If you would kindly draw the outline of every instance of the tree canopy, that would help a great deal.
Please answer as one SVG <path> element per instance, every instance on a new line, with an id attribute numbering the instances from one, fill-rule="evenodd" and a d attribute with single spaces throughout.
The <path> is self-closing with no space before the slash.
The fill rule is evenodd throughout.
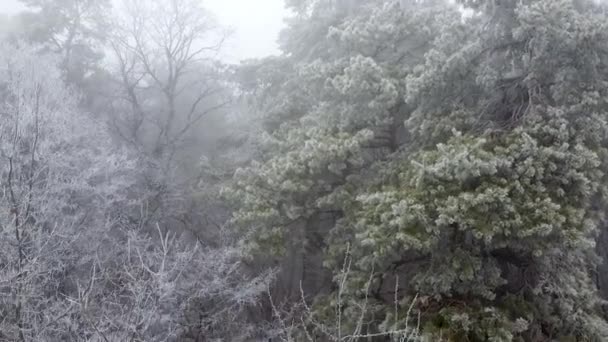
<path id="1" fill-rule="evenodd" d="M 0 18 L 0 325 L 0 340 L 26 342 L 51 341 L 329 341 L 334 342 L 389 341 L 413 342 L 608 341 L 608 231 L 605 214 L 608 202 L 608 5 L 594 0 L 285 0 L 289 15 L 278 40 L 281 54 L 229 66 L 220 57 L 228 33 L 198 0 L 21 0 L 28 9 L 17 16 Z"/>
<path id="2" fill-rule="evenodd" d="M 317 299 L 321 312 L 338 293 L 342 297 L 339 312 L 344 324 L 357 325 L 357 303 L 368 302 L 367 327 L 369 333 L 406 327 L 408 311 L 413 300 L 423 326 L 422 334 L 432 339 L 446 338 L 451 341 L 531 341 L 543 338 L 601 341 L 607 338 L 608 328 L 600 310 L 601 303 L 590 272 L 598 263 L 593 242 L 601 226 L 605 202 L 606 124 L 606 18 L 599 5 L 591 1 L 460 1 L 468 12 L 440 1 L 341 1 L 289 2 L 295 13 L 281 39 L 285 57 L 264 61 L 254 67 L 264 81 L 256 89 L 263 117 L 268 123 L 264 157 L 236 173 L 235 187 L 228 192 L 240 201 L 233 221 L 253 233 L 252 248 L 280 252 L 295 242 L 305 244 L 321 228 L 314 218 L 331 212 L 334 222 L 322 235 L 325 264 L 341 286 L 327 301 Z M 344 260 L 349 260 L 348 273 L 344 268 Z"/>

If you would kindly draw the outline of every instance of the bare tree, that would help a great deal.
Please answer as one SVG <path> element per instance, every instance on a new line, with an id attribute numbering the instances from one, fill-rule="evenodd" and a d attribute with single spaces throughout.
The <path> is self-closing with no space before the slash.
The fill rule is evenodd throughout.
<path id="1" fill-rule="evenodd" d="M 180 341 L 188 338 L 193 341 L 229 340 L 236 341 L 256 334 L 256 326 L 246 319 L 246 309 L 256 306 L 273 277 L 271 272 L 262 273 L 256 276 L 250 276 L 245 273 L 241 264 L 242 255 L 239 248 L 225 247 L 214 249 L 208 248 L 198 243 L 190 243 L 173 233 L 164 233 L 157 226 L 157 234 L 149 236 L 134 230 L 125 230 L 125 239 L 113 244 L 113 248 L 98 252 L 88 280 L 79 285 L 79 290 L 69 300 L 79 308 L 81 325 L 79 329 L 94 340 L 105 341 Z"/>
<path id="2" fill-rule="evenodd" d="M 175 222 L 188 220 L 176 213 L 183 212 L 188 205 L 183 203 L 184 195 L 196 185 L 195 173 L 185 175 L 183 163 L 193 168 L 198 158 L 185 158 L 183 153 L 188 145 L 192 146 L 205 123 L 204 118 L 217 113 L 228 104 L 229 98 L 219 75 L 222 71 L 217 62 L 217 56 L 228 34 L 216 25 L 211 15 L 196 0 L 126 0 L 115 14 L 114 30 L 109 42 L 116 68 L 116 80 L 118 87 L 112 97 L 112 108 L 110 112 L 110 121 L 116 135 L 139 154 L 145 173 L 142 178 L 147 192 L 147 217 L 154 218 L 174 216 Z"/>
<path id="3" fill-rule="evenodd" d="M 57 66 L 59 59 L 52 56 L 38 54 L 39 47 L 18 47 L 0 46 L 0 188 L 0 329 L 3 339 L 26 341 L 44 341 L 55 334 L 70 311 L 69 305 L 62 299 L 69 290 L 69 280 L 86 260 L 88 255 L 86 251 L 93 237 L 108 224 L 108 214 L 128 185 L 117 169 L 127 170 L 129 163 L 126 157 L 113 153 L 107 144 L 109 140 L 90 117 L 76 110 L 78 98 L 67 88 L 62 86 L 62 76 Z"/>
<path id="4" fill-rule="evenodd" d="M 217 99 L 222 90 L 215 73 L 215 58 L 227 35 L 216 26 L 211 16 L 200 5 L 198 1 L 188 0 L 127 0 L 115 26 L 116 30 L 110 42 L 117 63 L 121 84 L 126 95 L 123 99 L 130 105 L 131 113 L 122 113 L 124 122 L 118 122 L 117 129 L 129 143 L 148 146 L 153 157 L 171 160 L 188 133 L 207 115 L 222 107 L 226 102 Z M 150 99 L 160 94 L 160 98 Z M 149 134 L 145 139 L 142 135 Z"/>
<path id="5" fill-rule="evenodd" d="M 255 305 L 273 277 L 269 271 L 250 275 L 243 266 L 241 249 L 230 241 L 217 248 L 211 248 L 180 234 L 164 232 L 158 224 L 152 235 L 144 226 L 145 218 L 134 224 L 124 216 L 122 209 L 140 201 L 129 197 L 136 165 L 128 156 L 112 146 L 110 136 L 92 116 L 77 110 L 78 97 L 63 85 L 59 57 L 39 54 L 39 47 L 0 46 L 0 340 L 29 342 L 69 340 L 80 341 L 180 341 L 187 337 L 199 342 L 220 338 L 234 340 L 254 334 L 255 325 L 246 325 L 246 310 Z"/>
<path id="6" fill-rule="evenodd" d="M 292 305 L 288 310 L 281 310 L 274 302 L 270 286 L 267 291 L 274 320 L 271 321 L 273 325 L 269 335 L 274 337 L 277 341 L 288 342 L 304 341 L 311 342 L 319 341 L 336 342 L 379 341 L 404 342 L 429 342 L 428 338 L 420 335 L 420 313 L 417 308 L 418 302 L 418 295 L 414 296 L 407 308 L 405 315 L 400 323 L 399 311 L 404 298 L 400 298 L 398 286 L 399 281 L 398 276 L 395 280 L 394 297 L 394 311 L 389 319 L 382 324 L 381 330 L 370 330 L 369 321 L 369 316 L 373 316 L 374 305 L 370 300 L 372 283 L 374 278 L 374 271 L 371 272 L 365 286 L 361 289 L 363 296 L 354 300 L 345 295 L 348 291 L 346 285 L 351 272 L 352 260 L 350 253 L 350 247 L 348 244 L 342 268 L 336 279 L 338 287 L 335 296 L 328 302 L 332 305 L 333 313 L 325 312 L 320 312 L 310 307 L 301 284 L 300 289 L 301 301 Z M 438 342 L 445 341 L 439 337 Z"/>

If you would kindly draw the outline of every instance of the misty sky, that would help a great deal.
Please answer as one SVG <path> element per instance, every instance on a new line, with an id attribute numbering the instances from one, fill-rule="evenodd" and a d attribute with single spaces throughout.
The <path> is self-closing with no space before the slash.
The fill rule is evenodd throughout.
<path id="1" fill-rule="evenodd" d="M 283 25 L 283 19 L 286 15 L 286 11 L 283 6 L 283 0 L 264 0 L 260 1 L 248 0 L 201 0 L 209 10 L 215 14 L 223 25 L 233 29 L 233 36 L 227 44 L 224 55 L 227 60 L 233 62 L 243 59 L 265 56 L 278 53 L 276 41 L 279 32 Z M 22 7 L 17 0 L 0 0 L 0 12 L 13 14 L 19 11 Z"/>

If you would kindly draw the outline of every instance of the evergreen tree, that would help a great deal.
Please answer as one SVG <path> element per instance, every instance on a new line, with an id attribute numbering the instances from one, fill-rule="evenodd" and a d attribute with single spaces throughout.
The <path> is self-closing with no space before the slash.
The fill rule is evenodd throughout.
<path id="1" fill-rule="evenodd" d="M 353 198 L 334 244 L 338 251 L 345 236 L 350 236 L 351 250 L 360 274 L 351 285 L 355 291 L 372 271 L 380 288 L 383 281 L 407 277 L 407 283 L 397 285 L 406 294 L 423 296 L 418 305 L 426 323 L 425 333 L 454 340 L 487 341 L 536 340 L 540 337 L 598 341 L 606 339 L 607 325 L 598 314 L 599 300 L 588 272 L 596 261 L 593 244 L 605 196 L 606 131 L 605 34 L 605 18 L 590 2 L 540 1 L 475 2 L 475 18 L 465 22 L 461 32 L 469 32 L 465 41 L 454 45 L 454 30 L 447 31 L 435 41 L 424 65 L 408 76 L 406 101 L 415 109 L 405 122 L 415 142 L 403 156 L 393 159 L 365 191 L 351 193 Z M 400 324 L 387 313 L 387 323 Z"/>
<path id="2" fill-rule="evenodd" d="M 317 1 L 288 4 L 295 13 L 281 39 L 285 56 L 251 63 L 243 68 L 242 73 L 246 76 L 245 91 L 255 96 L 255 103 L 265 127 L 260 158 L 249 167 L 237 172 L 233 186 L 225 193 L 238 202 L 239 208 L 234 217 L 235 223 L 246 228 L 253 237 L 248 247 L 255 252 L 271 250 L 278 255 L 288 249 L 290 254 L 299 253 L 305 258 L 319 252 L 324 246 L 326 233 L 323 222 L 332 222 L 341 215 L 339 208 L 322 207 L 324 198 L 343 186 L 347 177 L 358 173 L 367 165 L 397 147 L 405 111 L 403 98 L 405 77 L 415 64 L 423 61 L 422 56 L 439 26 L 439 20 L 458 18 L 458 12 L 439 5 L 437 1 L 421 5 L 414 1 L 403 10 L 398 1 Z M 304 269 L 293 280 L 292 292 L 299 296 L 299 281 L 306 277 L 308 271 Z M 313 267 L 310 260 L 301 267 Z"/>
<path id="3" fill-rule="evenodd" d="M 108 20 L 107 15 L 111 5 L 110 0 L 19 0 L 29 9 L 21 14 L 21 24 L 23 28 L 19 38 L 24 39 L 30 42 L 44 45 L 48 50 L 61 56 L 60 66 L 68 83 L 77 85 L 81 87 L 85 85 L 86 78 L 100 69 L 99 64 L 104 56 L 102 45 L 108 30 Z"/>
<path id="4" fill-rule="evenodd" d="M 598 313 L 600 302 L 589 274 L 595 264 L 594 241 L 606 193 L 606 101 L 606 17 L 593 1 L 558 0 L 494 1 L 460 1 L 471 12 L 464 16 L 449 5 L 430 2 L 346 1 L 289 1 L 297 14 L 282 38 L 285 57 L 264 62 L 255 71 L 272 70 L 258 77 L 263 111 L 268 114 L 267 147 L 260 161 L 237 173 L 234 186 L 226 192 L 238 199 L 241 209 L 235 213 L 235 222 L 253 232 L 252 250 L 281 250 L 308 243 L 323 213 L 334 213 L 335 224 L 328 234 L 321 232 L 327 266 L 334 272 L 343 302 L 337 307 L 344 325 L 356 325 L 359 318 L 351 314 L 358 301 L 366 300 L 368 332 L 393 330 L 405 327 L 411 303 L 421 316 L 423 334 L 434 340 L 442 338 L 452 341 L 499 341 L 551 339 L 600 341 L 608 339 L 608 326 Z M 344 272 L 345 254 L 351 266 Z M 403 123 L 407 134 L 398 131 Z"/>

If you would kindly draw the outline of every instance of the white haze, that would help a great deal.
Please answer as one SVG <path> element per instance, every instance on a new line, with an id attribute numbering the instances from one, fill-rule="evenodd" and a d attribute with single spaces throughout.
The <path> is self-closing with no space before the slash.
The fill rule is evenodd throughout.
<path id="1" fill-rule="evenodd" d="M 278 34 L 282 27 L 287 12 L 283 5 L 283 0 L 264 0 L 260 1 L 246 0 L 203 0 L 204 6 L 216 15 L 220 24 L 229 28 L 234 32 L 224 48 L 223 57 L 227 62 L 237 62 L 244 59 L 262 57 L 279 53 L 277 42 Z M 0 13 L 15 14 L 24 8 L 18 0 L 0 0 Z"/>

